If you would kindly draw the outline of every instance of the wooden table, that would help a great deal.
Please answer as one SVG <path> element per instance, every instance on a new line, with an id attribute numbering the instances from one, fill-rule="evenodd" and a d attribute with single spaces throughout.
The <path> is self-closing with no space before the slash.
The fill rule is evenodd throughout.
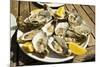
<path id="1" fill-rule="evenodd" d="M 67 5 L 67 10 L 72 10 L 73 9 L 85 20 L 87 24 L 90 28 L 92 31 L 91 35 L 90 36 L 90 40 L 88 46 L 89 47 L 95 45 L 95 6 L 93 5 L 81 5 L 67 4 L 66 7 Z M 20 1 L 20 2 L 15 0 L 11 0 L 11 12 L 17 19 L 18 16 L 22 16 L 24 19 L 29 16 L 31 11 L 37 8 L 41 8 L 43 7 L 38 5 L 34 2 L 35 3 L 29 2 L 24 2 Z"/>

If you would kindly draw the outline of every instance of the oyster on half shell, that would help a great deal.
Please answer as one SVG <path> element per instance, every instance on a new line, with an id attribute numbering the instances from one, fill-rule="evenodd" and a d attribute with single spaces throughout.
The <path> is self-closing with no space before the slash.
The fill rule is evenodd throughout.
<path id="1" fill-rule="evenodd" d="M 68 18 L 69 24 L 72 26 L 77 26 L 81 24 L 82 22 L 82 18 L 76 13 L 69 13 Z"/>
<path id="2" fill-rule="evenodd" d="M 49 21 L 53 18 L 52 17 L 48 10 L 40 9 L 38 9 L 36 14 L 36 11 L 35 13 L 31 13 L 31 14 L 28 18 L 23 21 L 26 23 L 34 23 L 32 24 L 37 23 L 44 23 Z M 35 10 L 34 9 L 34 11 L 35 11 Z"/>
<path id="3" fill-rule="evenodd" d="M 83 35 L 87 35 L 86 36 L 91 33 L 91 29 L 86 25 L 82 24 L 79 26 L 74 27 L 74 31 L 79 34 Z"/>
<path id="4" fill-rule="evenodd" d="M 50 22 L 44 25 L 44 27 L 42 27 L 42 30 L 45 34 L 46 33 L 47 36 L 51 36 L 53 34 L 54 30 L 54 24 L 53 26 L 52 21 L 50 21 Z"/>
<path id="5" fill-rule="evenodd" d="M 58 40 L 54 37 L 50 37 L 48 40 L 48 44 L 49 48 L 57 54 L 61 56 L 65 56 L 64 57 L 68 55 L 68 50 L 66 46 L 61 42 L 62 40 L 60 40 L 62 39 Z M 59 40 L 60 42 L 58 42 Z M 61 45 L 61 43 L 62 43 L 62 44 Z"/>
<path id="6" fill-rule="evenodd" d="M 21 40 L 26 41 L 32 40 L 32 39 L 36 34 L 37 32 L 38 34 L 39 30 L 31 30 L 31 31 L 24 33 L 20 38 Z"/>
<path id="7" fill-rule="evenodd" d="M 59 36 L 64 36 L 66 31 L 67 31 L 67 30 L 69 26 L 67 22 L 60 22 L 62 23 L 58 23 L 55 29 L 55 34 Z"/>
<path id="8" fill-rule="evenodd" d="M 42 53 L 46 51 L 47 49 L 47 38 L 43 32 L 41 30 L 40 32 L 36 34 L 32 40 L 33 46 L 35 50 L 35 52 L 40 53 Z"/>

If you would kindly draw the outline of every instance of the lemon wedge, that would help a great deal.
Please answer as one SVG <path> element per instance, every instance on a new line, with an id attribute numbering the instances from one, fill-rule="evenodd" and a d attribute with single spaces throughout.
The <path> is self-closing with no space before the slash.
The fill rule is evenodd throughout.
<path id="1" fill-rule="evenodd" d="M 65 12 L 64 7 L 59 7 L 56 12 L 56 15 L 60 17 L 63 17 Z"/>
<path id="2" fill-rule="evenodd" d="M 86 49 L 78 45 L 80 44 L 73 42 L 69 42 L 68 45 L 69 43 L 69 48 L 73 54 L 78 55 L 82 55 L 86 53 L 88 51 Z"/>
<path id="3" fill-rule="evenodd" d="M 26 52 L 30 53 L 34 51 L 33 46 L 31 42 L 28 42 L 24 43 L 22 47 Z"/>

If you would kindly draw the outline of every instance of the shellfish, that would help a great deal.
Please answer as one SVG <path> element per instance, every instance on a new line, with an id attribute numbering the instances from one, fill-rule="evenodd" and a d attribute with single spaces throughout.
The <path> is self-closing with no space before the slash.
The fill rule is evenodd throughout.
<path id="1" fill-rule="evenodd" d="M 67 22 L 63 22 L 65 23 L 62 22 L 60 23 L 58 23 L 55 29 L 55 34 L 59 36 L 64 36 L 66 31 L 67 30 L 69 26 Z"/>
<path id="2" fill-rule="evenodd" d="M 40 53 L 42 53 L 46 51 L 47 49 L 47 38 L 43 32 L 41 30 L 40 32 L 36 34 L 32 40 L 33 46 L 35 50 L 35 52 Z"/>
<path id="3" fill-rule="evenodd" d="M 53 34 L 54 30 L 54 25 L 52 25 L 52 21 L 44 25 L 44 27 L 42 27 L 42 31 L 46 33 L 47 36 L 51 36 Z"/>

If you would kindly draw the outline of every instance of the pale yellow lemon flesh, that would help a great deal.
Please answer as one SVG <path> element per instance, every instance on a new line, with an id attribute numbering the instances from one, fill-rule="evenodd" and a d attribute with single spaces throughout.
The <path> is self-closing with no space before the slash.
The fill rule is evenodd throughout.
<path id="1" fill-rule="evenodd" d="M 73 42 L 69 42 L 68 45 L 69 43 L 69 48 L 73 54 L 78 55 L 83 55 L 88 51 L 86 49 L 82 47 L 77 43 Z"/>
<path id="2" fill-rule="evenodd" d="M 59 7 L 56 12 L 56 15 L 60 17 L 63 17 L 64 15 L 64 11 L 65 13 L 64 7 Z"/>
<path id="3" fill-rule="evenodd" d="M 30 53 L 34 51 L 33 46 L 31 42 L 28 42 L 24 43 L 22 47 L 26 52 Z"/>

